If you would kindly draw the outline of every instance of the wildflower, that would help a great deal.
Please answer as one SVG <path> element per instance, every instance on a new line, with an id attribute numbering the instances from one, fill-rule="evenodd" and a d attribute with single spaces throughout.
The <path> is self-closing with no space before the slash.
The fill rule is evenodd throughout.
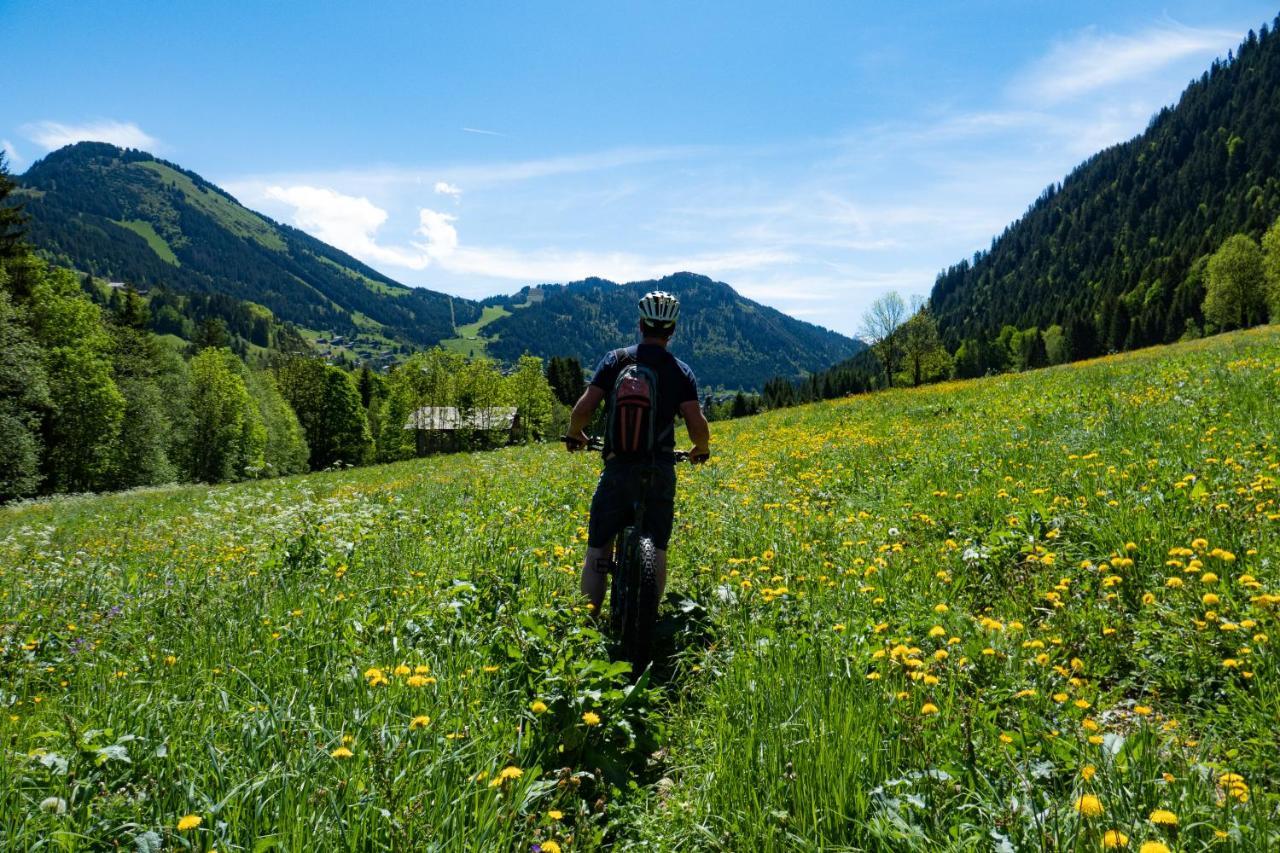
<path id="1" fill-rule="evenodd" d="M 190 814 L 179 819 L 177 823 L 177 829 L 180 831 L 187 831 L 195 829 L 201 825 L 203 821 L 201 816 Z"/>
<path id="2" fill-rule="evenodd" d="M 548 840 L 546 841 L 542 841 L 538 846 L 540 853 L 561 853 L 561 847 L 555 840 Z"/>
<path id="3" fill-rule="evenodd" d="M 415 730 L 424 728 L 430 724 L 430 717 L 423 715 L 415 716 L 411 721 L 409 726 L 410 730 Z"/>
<path id="4" fill-rule="evenodd" d="M 520 778 L 523 774 L 524 771 L 517 766 L 511 765 L 506 767 L 500 772 L 496 778 L 503 780 L 516 779 Z"/>
<path id="5" fill-rule="evenodd" d="M 1127 847 L 1129 840 L 1128 836 L 1119 830 L 1107 830 L 1103 836 L 1103 847 L 1109 849 L 1123 847 Z"/>
<path id="6" fill-rule="evenodd" d="M 1104 813 L 1104 808 L 1101 801 L 1097 796 L 1090 794 L 1085 794 L 1077 799 L 1074 806 L 1075 810 L 1084 817 L 1088 818 L 1100 816 Z"/>
<path id="7" fill-rule="evenodd" d="M 560 821 L 563 817 L 563 812 L 557 809 L 552 809 L 547 812 L 547 816 L 554 821 Z"/>
<path id="8" fill-rule="evenodd" d="M 1139 849 L 1139 853 L 1171 853 L 1170 848 L 1162 842 L 1156 841 L 1147 841 L 1142 843 Z"/>
<path id="9" fill-rule="evenodd" d="M 601 717 L 596 713 L 592 711 L 587 711 L 582 714 L 582 720 L 585 725 L 589 727 L 593 727 L 599 725 L 601 722 Z"/>
<path id="10" fill-rule="evenodd" d="M 536 714 L 545 714 L 548 710 L 548 706 L 541 700 L 535 700 L 531 705 L 531 711 Z"/>
<path id="11" fill-rule="evenodd" d="M 353 757 L 353 752 L 347 746 L 341 746 L 329 752 L 332 758 L 339 759 L 347 759 Z"/>
<path id="12" fill-rule="evenodd" d="M 1085 767 L 1081 768 L 1080 773 L 1081 778 L 1086 781 L 1093 779 L 1096 773 L 1096 767 L 1093 765 L 1086 765 Z"/>
<path id="13" fill-rule="evenodd" d="M 842 623 L 838 623 L 833 626 L 832 630 L 838 634 L 842 633 L 846 630 L 846 626 Z"/>
<path id="14" fill-rule="evenodd" d="M 920 712 L 922 716 L 929 716 L 938 713 L 939 709 L 934 703 L 925 703 L 922 707 Z"/>
<path id="15" fill-rule="evenodd" d="M 1178 818 L 1173 812 L 1165 809 L 1156 809 L 1149 814 L 1149 821 L 1156 825 L 1174 827 L 1178 826 Z"/>
<path id="16" fill-rule="evenodd" d="M 399 664 L 394 668 L 393 673 L 398 677 L 402 677 L 410 674 L 411 670 L 406 664 Z"/>
<path id="17" fill-rule="evenodd" d="M 1152 714 L 1153 710 L 1151 707 L 1143 705 L 1134 705 L 1133 711 L 1136 715 L 1143 716 L 1148 716 Z"/>
<path id="18" fill-rule="evenodd" d="M 1213 593 L 1205 593 L 1201 599 L 1203 604 L 1208 607 L 1217 605 L 1220 601 L 1219 596 Z"/>

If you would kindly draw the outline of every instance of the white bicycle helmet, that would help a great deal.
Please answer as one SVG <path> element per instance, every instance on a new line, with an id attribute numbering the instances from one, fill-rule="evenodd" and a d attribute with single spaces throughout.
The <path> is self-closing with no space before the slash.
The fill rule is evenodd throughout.
<path id="1" fill-rule="evenodd" d="M 653 291 L 642 297 L 638 304 L 641 319 L 647 323 L 666 329 L 673 328 L 679 315 L 680 306 L 677 297 L 670 293 L 662 291 Z"/>

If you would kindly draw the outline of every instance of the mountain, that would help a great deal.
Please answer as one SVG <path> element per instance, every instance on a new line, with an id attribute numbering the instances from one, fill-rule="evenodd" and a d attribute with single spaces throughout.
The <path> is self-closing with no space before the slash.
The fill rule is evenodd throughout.
<path id="1" fill-rule="evenodd" d="M 1175 340 L 1189 328 L 1202 326 L 1203 262 L 1227 237 L 1240 231 L 1257 238 L 1280 213 L 1280 20 L 1249 36 L 1226 61 L 1217 61 L 1185 90 L 1176 106 L 1159 111 L 1142 135 L 1098 153 L 1040 196 L 1021 219 L 1009 226 L 989 248 L 939 274 L 929 303 L 951 350 L 964 340 L 991 341 L 1006 323 L 1021 328 L 1059 324 L 1069 330 L 1075 357 Z"/>
<path id="2" fill-rule="evenodd" d="M 243 207 L 231 196 L 197 174 L 143 152 L 85 141 L 48 154 L 19 178 L 19 193 L 30 217 L 29 241 L 56 263 L 150 291 L 156 332 L 178 329 L 175 310 L 188 319 L 215 316 L 248 342 L 275 341 L 263 329 L 266 321 L 291 323 L 313 342 L 334 334 L 348 338 L 342 349 L 359 360 L 380 352 L 442 345 L 466 353 L 487 354 L 510 364 L 526 351 L 542 357 L 573 355 L 588 367 L 606 350 L 635 340 L 635 302 L 648 289 L 665 289 L 679 294 L 684 306 L 676 345 L 708 387 L 755 390 L 775 376 L 797 378 L 850 357 L 864 347 L 860 342 L 795 319 L 739 295 L 728 285 L 688 273 L 620 286 L 597 278 L 566 285 L 544 285 L 477 302 L 399 283 L 325 243 Z"/>
<path id="3" fill-rule="evenodd" d="M 791 317 L 741 296 L 729 285 L 683 271 L 662 279 L 618 284 L 597 277 L 565 285 L 548 285 L 525 289 L 511 297 L 486 300 L 486 304 L 504 313 L 484 326 L 488 352 L 508 362 L 526 351 L 539 355 L 573 355 L 589 367 L 607 350 L 633 343 L 636 337 L 636 302 L 649 290 L 663 290 L 675 294 L 681 301 L 681 319 L 671 348 L 692 366 L 704 386 L 726 389 L 760 389 L 772 377 L 798 378 L 846 359 L 865 348 L 861 342 Z"/>
<path id="4" fill-rule="evenodd" d="M 194 173 L 140 151 L 122 149 L 109 144 L 84 142 L 55 151 L 32 166 L 19 180 L 30 219 L 29 240 L 58 263 L 144 288 L 158 287 L 194 293 L 219 294 L 264 306 L 278 318 L 308 329 L 348 335 L 364 332 L 416 345 L 431 345 L 453 334 L 454 323 L 470 323 L 481 316 L 478 304 L 424 289 L 404 286 L 340 251 L 296 229 L 275 222 L 244 207 L 224 191 Z"/>

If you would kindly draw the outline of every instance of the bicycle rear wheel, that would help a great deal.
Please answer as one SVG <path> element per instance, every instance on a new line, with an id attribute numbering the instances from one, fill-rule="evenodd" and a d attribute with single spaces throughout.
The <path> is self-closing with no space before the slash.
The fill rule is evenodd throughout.
<path id="1" fill-rule="evenodd" d="M 623 656 L 632 664 L 634 676 L 638 677 L 650 663 L 652 656 L 652 645 L 658 606 L 657 571 L 657 551 L 651 538 L 639 534 L 637 528 L 628 528 L 621 533 L 611 589 L 610 608 L 610 623 L 613 635 L 619 643 Z"/>

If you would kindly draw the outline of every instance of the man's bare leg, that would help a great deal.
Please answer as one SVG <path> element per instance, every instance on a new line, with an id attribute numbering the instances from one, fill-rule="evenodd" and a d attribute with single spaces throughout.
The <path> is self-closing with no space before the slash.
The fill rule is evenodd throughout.
<path id="1" fill-rule="evenodd" d="M 612 545 L 601 548 L 588 548 L 583 564 L 580 589 L 583 595 L 592 606 L 592 614 L 598 618 L 603 601 L 611 560 Z"/>

